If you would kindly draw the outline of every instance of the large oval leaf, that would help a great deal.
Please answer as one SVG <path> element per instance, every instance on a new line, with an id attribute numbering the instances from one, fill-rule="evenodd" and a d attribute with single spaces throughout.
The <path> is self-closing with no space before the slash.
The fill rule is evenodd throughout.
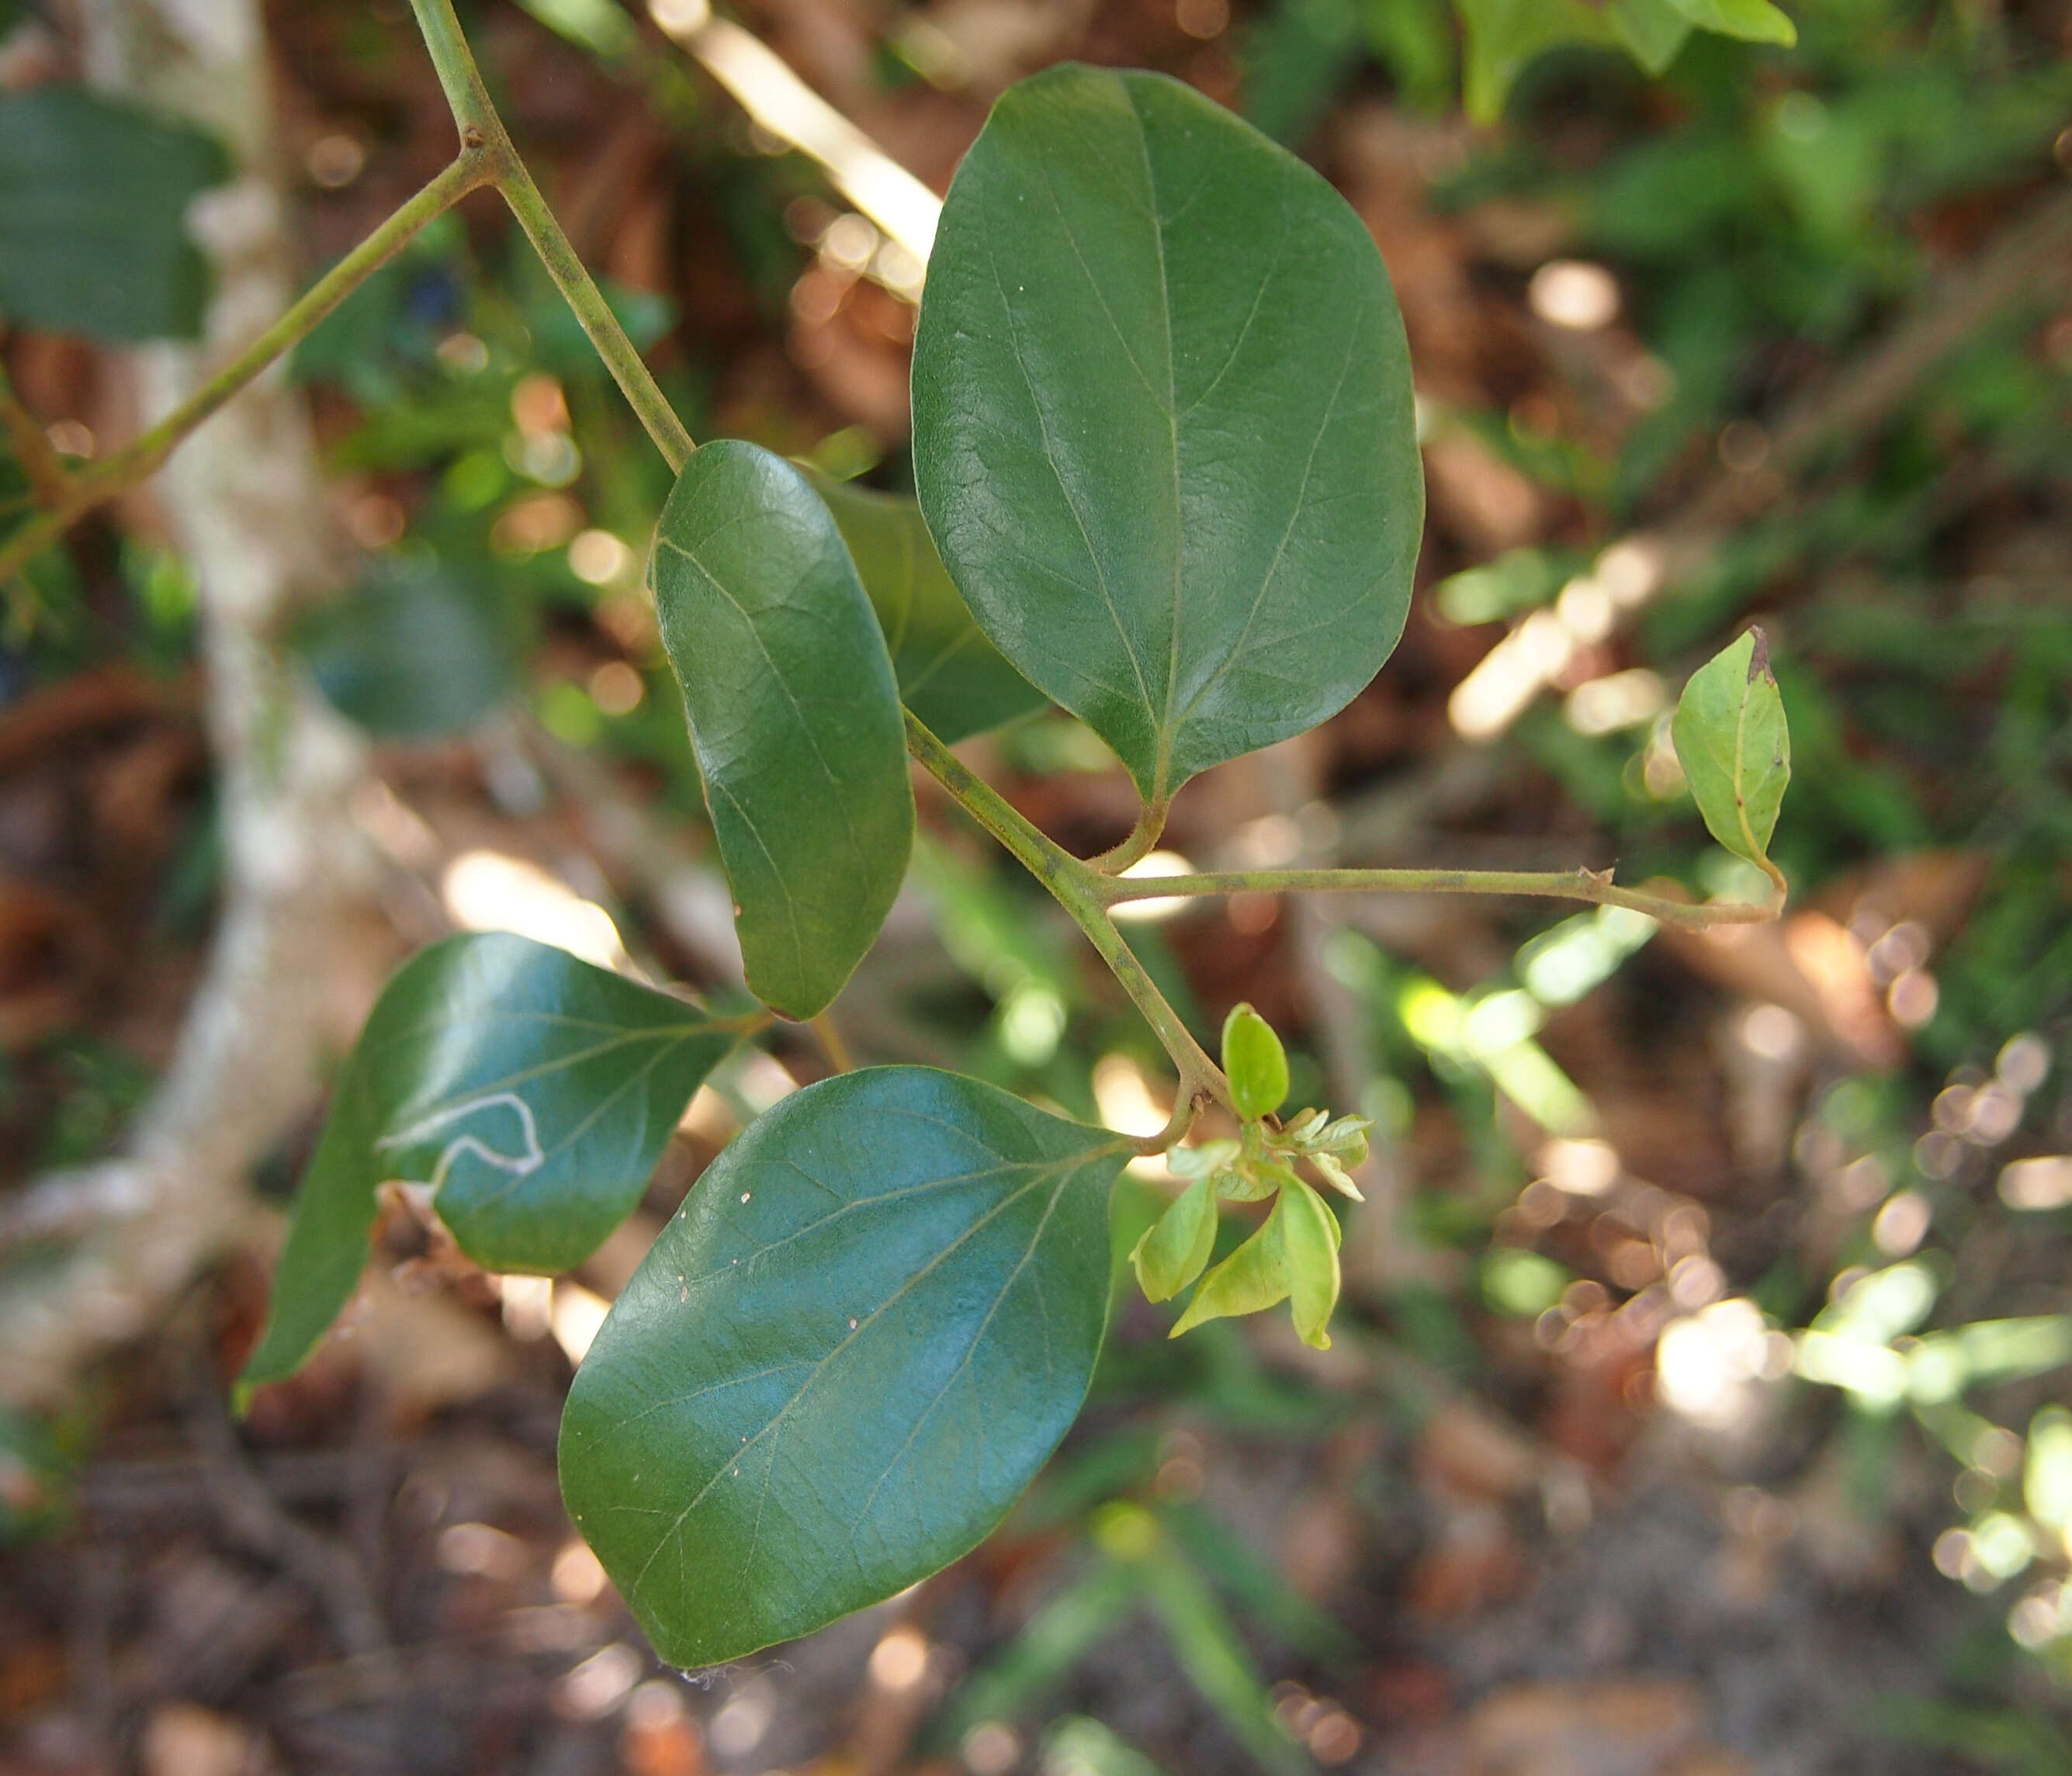
<path id="1" fill-rule="evenodd" d="M 1009 665 L 975 622 L 944 566 L 915 503 L 816 477 L 814 483 L 836 520 L 886 635 L 902 700 L 939 738 L 952 743 L 1047 706 L 1049 700 Z"/>
<path id="2" fill-rule="evenodd" d="M 664 507 L 649 568 L 663 640 L 682 689 L 712 822 L 734 894 L 748 985 L 772 1007 L 792 1018 L 810 1018 L 832 1000 L 874 938 L 904 877 L 915 820 L 898 696 L 882 633 L 832 516 L 800 471 L 767 450 L 725 439 L 694 450 Z"/>
<path id="3" fill-rule="evenodd" d="M 710 1167 L 618 1301 L 578 1374 L 562 1422 L 561 1478 L 569 1511 L 664 1659 L 689 1667 L 734 1659 L 880 1600 L 967 1552 L 996 1523 L 1049 1454 L 1079 1408 L 1103 1335 L 1108 1297 L 1108 1195 L 1128 1150 L 1114 1136 L 1049 1115 L 979 1081 L 927 1069 L 897 1067 L 832 1077 L 787 1099 L 750 1127 Z"/>
<path id="4" fill-rule="evenodd" d="M 380 1184 L 396 1179 L 433 1185 L 436 1209 L 467 1254 L 491 1269 L 550 1272 L 580 1263 L 635 1207 L 693 1091 L 737 1038 L 736 1029 L 690 1005 L 516 935 L 485 932 L 447 938 L 413 956 L 385 987 L 343 1070 L 325 1128 L 297 1198 L 266 1330 L 240 1379 L 243 1388 L 293 1374 L 352 1295 L 366 1262 Z"/>
<path id="5" fill-rule="evenodd" d="M 1370 680 L 1396 644 L 1406 615 L 1423 509 L 1407 349 L 1394 298 L 1374 242 L 1345 202 L 1315 172 L 1206 98 L 1162 76 L 1060 66 L 1022 83 L 1001 100 L 952 183 L 923 303 L 912 376 L 919 499 L 950 574 L 1006 659 L 1113 746 L 1148 800 L 1161 801 L 1194 771 L 1305 730 L 1337 711 Z"/>
<path id="6" fill-rule="evenodd" d="M 124 341 L 199 334 L 208 282 L 208 264 L 187 232 L 186 212 L 197 193 L 230 177 L 231 162 L 220 143 L 188 126 L 72 85 L 50 84 L 23 92 L 0 94 L 0 314 L 17 324 Z"/>

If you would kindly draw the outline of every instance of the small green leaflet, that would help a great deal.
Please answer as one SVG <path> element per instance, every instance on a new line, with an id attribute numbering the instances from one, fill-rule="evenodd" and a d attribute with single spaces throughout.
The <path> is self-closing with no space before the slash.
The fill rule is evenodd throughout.
<path id="1" fill-rule="evenodd" d="M 1215 1178 L 1205 1174 L 1187 1186 L 1142 1235 L 1129 1256 L 1144 1296 L 1153 1303 L 1168 1300 L 1201 1274 L 1212 1254 L 1218 1225 Z"/>
<path id="2" fill-rule="evenodd" d="M 1464 32 L 1463 103 L 1469 117 L 1476 122 L 1491 125 L 1500 121 L 1512 86 L 1530 63 L 1548 51 L 1568 43 L 1610 47 L 1619 39 L 1617 16 L 1584 0 L 1455 0 Z"/>
<path id="3" fill-rule="evenodd" d="M 1671 726 L 1672 742 L 1697 806 L 1712 836 L 1725 849 L 1763 869 L 1781 888 L 1783 880 L 1768 857 L 1768 849 L 1790 773 L 1789 737 L 1782 699 L 1769 663 L 1766 639 L 1760 628 L 1752 628 L 1690 677 Z"/>
<path id="4" fill-rule="evenodd" d="M 1619 39 L 1637 62 L 1651 74 L 1659 75 L 1671 65 L 1688 38 L 1693 25 L 1672 0 L 1610 0 L 1605 11 Z"/>
<path id="5" fill-rule="evenodd" d="M 1511 88 L 1526 68 L 1545 52 L 1565 46 L 1622 47 L 1651 74 L 1660 74 L 1675 60 L 1694 27 L 1737 39 L 1790 45 L 1795 41 L 1795 29 L 1788 16 L 1768 0 L 1611 0 L 1601 6 L 1594 0 L 1456 0 L 1465 35 L 1464 105 L 1472 120 L 1486 124 L 1499 121 Z"/>
<path id="6" fill-rule="evenodd" d="M 1796 28 L 1789 17 L 1769 0 L 1669 0 L 1695 27 L 1744 40 L 1773 43 L 1788 47 L 1796 43 Z"/>
<path id="7" fill-rule="evenodd" d="M 1066 65 L 1023 80 L 1001 98 L 952 183 L 921 310 L 913 368 L 915 473 L 919 503 L 952 580 L 997 648 L 1030 681 L 1083 719 L 1116 750 L 1147 800 L 1161 804 L 1196 771 L 1309 728 L 1344 707 L 1388 658 L 1404 624 L 1424 507 L 1407 347 L 1389 280 L 1371 236 L 1346 202 L 1309 166 L 1191 88 L 1160 76 Z"/>
<path id="8" fill-rule="evenodd" d="M 1276 1197 L 1273 1209 L 1256 1231 L 1205 1277 L 1168 1336 L 1177 1338 L 1198 1324 L 1214 1318 L 1247 1315 L 1271 1307 L 1289 1295 L 1290 1287 L 1285 1244 L 1285 1207 L 1286 1190 Z"/>
<path id="9" fill-rule="evenodd" d="M 832 516 L 800 471 L 767 450 L 725 439 L 694 450 L 664 504 L 649 567 L 663 641 L 682 689 L 713 828 L 734 894 L 749 987 L 790 1018 L 810 1018 L 832 1001 L 875 937 L 905 876 L 915 820 L 899 697 L 882 633 Z"/>
<path id="10" fill-rule="evenodd" d="M 1231 1104 L 1241 1118 L 1253 1122 L 1273 1113 L 1285 1100 L 1289 1088 L 1289 1075 L 1285 1048 L 1271 1026 L 1248 1003 L 1240 1003 L 1228 1013 L 1221 1037 L 1222 1064 L 1230 1087 Z"/>
<path id="11" fill-rule="evenodd" d="M 199 192 L 228 178 L 232 166 L 220 144 L 191 128 L 69 84 L 50 84 L 17 94 L 0 94 L 0 315 L 17 324 L 119 341 L 193 336 L 199 331 L 207 282 L 207 263 L 186 232 L 186 209 Z"/>
<path id="12" fill-rule="evenodd" d="M 690 1668 L 738 1658 L 881 1600 L 965 1553 L 993 1527 L 1050 1453 L 1079 1408 L 1103 1337 L 1109 1295 L 1108 1197 L 1128 1147 L 1112 1135 L 1050 1115 L 980 1081 L 920 1067 L 887 1067 L 834 1076 L 787 1098 L 750 1126 L 709 1167 L 619 1299 L 577 1375 L 562 1423 L 561 1479 L 569 1511 L 663 1659 Z"/>
<path id="13" fill-rule="evenodd" d="M 1299 1179 L 1283 1190 L 1277 1211 L 1282 1223 L 1283 1248 L 1295 1328 L 1303 1341 L 1321 1350 L 1330 1347 L 1328 1324 L 1340 1293 L 1339 1226 L 1330 1207 L 1317 1192 Z"/>
<path id="14" fill-rule="evenodd" d="M 938 738 L 950 744 L 1048 706 L 1049 701 L 1009 665 L 975 623 L 940 561 L 918 507 L 912 502 L 816 476 L 810 477 L 835 518 L 886 635 L 902 700 Z"/>
<path id="15" fill-rule="evenodd" d="M 553 1272 L 579 1264 L 635 1207 L 693 1091 L 737 1039 L 736 1026 L 553 948 L 508 933 L 449 937 L 413 956 L 385 987 L 341 1075 L 326 1125 L 296 1199 L 266 1330 L 240 1378 L 240 1392 L 294 1372 L 353 1293 L 366 1261 L 380 1183 L 396 1179 L 434 1186 L 434 1205 L 467 1256 L 491 1269 Z"/>

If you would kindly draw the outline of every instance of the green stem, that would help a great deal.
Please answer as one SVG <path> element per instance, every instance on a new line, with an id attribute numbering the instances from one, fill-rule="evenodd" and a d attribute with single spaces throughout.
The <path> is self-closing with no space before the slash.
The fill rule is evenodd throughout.
<path id="1" fill-rule="evenodd" d="M 412 0 L 413 12 L 464 144 L 487 155 L 495 184 L 577 319 L 672 472 L 680 471 L 695 442 L 660 389 L 557 222 L 512 142 L 481 76 L 449 0 Z"/>
<path id="2" fill-rule="evenodd" d="M 909 710 L 905 713 L 908 751 L 970 816 L 1025 865 L 1079 926 L 1150 1025 L 1178 1069 L 1181 1078 L 1173 1121 L 1166 1133 L 1144 1144 L 1145 1151 L 1161 1150 L 1184 1132 L 1199 1100 L 1205 1096 L 1227 1103 L 1227 1087 L 1220 1071 L 1194 1038 L 1127 944 L 1106 911 L 1103 893 L 1109 881 L 1049 839 L 969 769 Z"/>
<path id="3" fill-rule="evenodd" d="M 1517 872 L 1405 868 L 1402 869 L 1306 869 L 1211 873 L 1124 879 L 1096 875 L 1092 885 L 1095 898 L 1102 906 L 1150 898 L 1212 896 L 1252 892 L 1328 891 L 1471 894 L 1556 898 L 1630 909 L 1681 929 L 1699 930 L 1721 925 L 1773 921 L 1782 910 L 1786 890 L 1782 877 L 1773 872 L 1776 889 L 1769 903 L 1694 904 L 1616 886 L 1609 871 Z"/>
<path id="4" fill-rule="evenodd" d="M 1130 833 L 1117 846 L 1088 861 L 1091 867 L 1102 874 L 1119 875 L 1149 853 L 1155 846 L 1164 829 L 1170 811 L 1170 798 L 1145 804 Z"/>
<path id="5" fill-rule="evenodd" d="M 824 1010 L 807 1020 L 827 1056 L 837 1072 L 846 1073 L 856 1071 L 856 1063 L 830 1012 Z"/>
<path id="6" fill-rule="evenodd" d="M 71 477 L 50 444 L 43 427 L 16 397 L 3 366 L 0 366 L 0 426 L 28 482 L 37 504 L 51 508 L 63 504 L 70 495 Z"/>
<path id="7" fill-rule="evenodd" d="M 0 548 L 0 585 L 10 580 L 84 514 L 150 477 L 186 437 L 314 328 L 423 228 L 470 192 L 491 182 L 494 174 L 479 150 L 465 148 L 459 156 L 314 284 L 309 291 L 167 416 L 130 442 L 71 478 L 62 500 Z"/>

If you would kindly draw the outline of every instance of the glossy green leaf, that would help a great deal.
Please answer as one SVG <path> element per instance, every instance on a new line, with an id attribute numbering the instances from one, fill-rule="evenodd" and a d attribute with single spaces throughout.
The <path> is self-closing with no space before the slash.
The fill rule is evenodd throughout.
<path id="1" fill-rule="evenodd" d="M 548 1272 L 580 1263 L 634 1207 L 693 1091 L 736 1038 L 701 1010 L 515 934 L 484 932 L 447 938 L 413 956 L 385 987 L 339 1080 L 328 1119 L 296 1200 L 268 1326 L 240 1380 L 244 1388 L 294 1373 L 353 1293 L 367 1259 L 379 1185 L 396 1179 L 432 1186 L 435 1208 L 468 1256 L 491 1269 Z"/>
<path id="2" fill-rule="evenodd" d="M 734 893 L 748 985 L 788 1018 L 810 1018 L 832 1001 L 873 941 L 904 878 L 915 820 L 898 695 L 882 634 L 833 519 L 800 471 L 767 450 L 725 439 L 695 450 L 664 504 L 649 567 L 663 641 L 683 691 L 713 824 Z"/>
<path id="3" fill-rule="evenodd" d="M 1159 802 L 1197 771 L 1309 728 L 1345 705 L 1388 657 L 1406 615 L 1423 503 L 1407 350 L 1394 298 L 1373 240 L 1346 203 L 1311 169 L 1194 91 L 1161 76 L 1063 65 L 1026 80 L 1002 97 L 951 185 L 923 305 L 913 371 L 915 470 L 920 503 L 948 570 L 980 625 L 1025 677 L 1085 720 L 1116 750 L 1147 799 Z"/>
<path id="4" fill-rule="evenodd" d="M 1746 40 L 1774 43 L 1788 47 L 1796 43 L 1796 29 L 1790 17 L 1768 0 L 1669 0 L 1693 24 L 1705 30 Z"/>
<path id="5" fill-rule="evenodd" d="M 814 475 L 810 478 L 835 517 L 886 635 L 902 700 L 939 738 L 952 742 L 1049 706 L 1047 699 L 1010 666 L 980 629 L 944 567 L 916 504 Z"/>
<path id="6" fill-rule="evenodd" d="M 738 1658 L 882 1599 L 962 1555 L 992 1528 L 1046 1459 L 1079 1408 L 1103 1336 L 1109 1290 L 1107 1198 L 1128 1150 L 1114 1136 L 1050 1115 L 974 1079 L 915 1067 L 838 1075 L 786 1099 L 750 1127 L 709 1169 L 616 1303 L 577 1375 L 563 1421 L 560 1470 L 568 1508 L 664 1659 L 692 1667 Z"/>
<path id="7" fill-rule="evenodd" d="M 1284 1190 L 1261 1227 L 1205 1276 L 1169 1336 L 1176 1338 L 1200 1323 L 1219 1318 L 1242 1316 L 1262 1310 L 1289 1297 L 1290 1287 L 1286 1249 L 1285 1206 L 1288 1192 Z"/>
<path id="8" fill-rule="evenodd" d="M 220 143 L 192 129 L 72 85 L 51 84 L 0 97 L 0 315 L 18 324 L 121 341 L 198 334 L 207 285 L 207 265 L 186 231 L 185 212 L 196 194 L 228 177 L 230 163 Z"/>
<path id="9" fill-rule="evenodd" d="M 1212 1254 L 1218 1224 L 1214 1178 L 1205 1175 L 1187 1186 L 1137 1242 L 1129 1256 L 1145 1298 L 1154 1302 L 1168 1300 L 1201 1274 Z"/>
<path id="10" fill-rule="evenodd" d="M 1768 870 L 1768 848 L 1790 775 L 1790 744 L 1782 702 L 1769 664 L 1766 641 L 1761 629 L 1753 628 L 1725 648 L 1688 680 L 1673 719 L 1671 733 L 1675 752 L 1707 828 L 1722 847 Z"/>
<path id="11" fill-rule="evenodd" d="M 1316 1191 L 1299 1180 L 1282 1194 L 1276 1212 L 1282 1222 L 1284 1251 L 1294 1326 L 1304 1342 L 1320 1349 L 1330 1348 L 1329 1322 L 1340 1293 L 1339 1226 L 1330 1207 Z"/>
<path id="12" fill-rule="evenodd" d="M 1229 1084 L 1232 1105 L 1241 1118 L 1253 1121 L 1273 1113 L 1285 1100 L 1289 1088 L 1289 1073 L 1283 1044 L 1271 1026 L 1248 1003 L 1240 1003 L 1228 1013 L 1221 1037 L 1222 1064 Z"/>

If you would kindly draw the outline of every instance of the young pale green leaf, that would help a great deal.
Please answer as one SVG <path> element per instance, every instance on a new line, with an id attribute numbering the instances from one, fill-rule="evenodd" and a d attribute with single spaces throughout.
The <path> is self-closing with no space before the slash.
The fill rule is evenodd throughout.
<path id="1" fill-rule="evenodd" d="M 913 839 L 914 812 L 898 689 L 882 631 L 832 517 L 799 470 L 753 445 L 722 439 L 694 450 L 664 507 L 649 568 L 664 643 L 682 689 L 713 824 L 734 896 L 748 985 L 788 1018 L 810 1018 L 832 1001 L 875 937 L 902 881 Z"/>
<path id="2" fill-rule="evenodd" d="M 1605 13 L 1618 37 L 1634 60 L 1651 74 L 1661 74 L 1671 64 L 1691 34 L 1693 24 L 1673 0 L 1610 0 Z"/>
<path id="3" fill-rule="evenodd" d="M 1276 1034 L 1248 1003 L 1240 1003 L 1229 1012 L 1222 1034 L 1222 1064 L 1230 1087 L 1232 1107 L 1246 1120 L 1256 1120 L 1274 1112 L 1285 1099 L 1289 1088 L 1289 1075 L 1285 1050 Z"/>
<path id="4" fill-rule="evenodd" d="M 1609 47 L 1625 37 L 1615 14 L 1585 0 L 1455 0 L 1463 24 L 1463 105 L 1472 120 L 1486 125 L 1499 121 L 1512 86 L 1527 65 L 1547 51 L 1570 43 Z"/>
<path id="5" fill-rule="evenodd" d="M 1141 1288 L 1148 1300 L 1155 1302 L 1168 1300 L 1201 1274 L 1212 1254 L 1218 1223 L 1213 1178 L 1206 1175 L 1187 1186 L 1139 1240 L 1129 1255 Z"/>
<path id="6" fill-rule="evenodd" d="M 1796 29 L 1790 17 L 1768 0 L 1669 0 L 1694 25 L 1705 30 L 1745 40 L 1774 43 L 1788 47 L 1796 43 Z"/>
<path id="7" fill-rule="evenodd" d="M 1281 1196 L 1276 1212 L 1283 1223 L 1283 1244 L 1293 1320 L 1297 1333 L 1305 1342 L 1321 1350 L 1330 1347 L 1328 1325 L 1340 1292 L 1339 1226 L 1330 1207 L 1315 1190 L 1299 1180 Z"/>
<path id="8" fill-rule="evenodd" d="M 1407 350 L 1388 278 L 1369 233 L 1346 203 L 1311 169 L 1193 90 L 1160 76 L 1064 65 L 1025 80 L 1001 98 L 952 183 L 922 309 L 913 368 L 915 469 L 920 504 L 951 574 L 981 626 L 1025 677 L 1088 722 L 1117 752 L 1147 799 L 1160 802 L 1197 771 L 1313 726 L 1343 706 L 1388 657 L 1406 615 L 1424 504 Z"/>
<path id="9" fill-rule="evenodd" d="M 1244 1316 L 1269 1307 L 1289 1296 L 1290 1280 L 1285 1241 L 1285 1204 L 1288 1191 L 1284 1190 L 1261 1227 L 1204 1277 L 1169 1337 L 1176 1338 L 1196 1326 L 1217 1318 Z"/>
<path id="10" fill-rule="evenodd" d="M 551 1272 L 580 1263 L 634 1207 L 693 1091 L 736 1038 L 697 1009 L 519 935 L 486 932 L 450 937 L 412 957 L 384 988 L 340 1077 L 326 1126 L 301 1186 L 277 1275 L 270 1321 L 240 1381 L 242 1389 L 294 1373 L 353 1293 L 366 1260 L 380 1184 L 397 1179 L 432 1186 L 435 1208 L 467 1255 L 491 1269 Z"/>
<path id="11" fill-rule="evenodd" d="M 664 1659 L 691 1667 L 740 1657 L 882 1599 L 962 1555 L 992 1528 L 1046 1459 L 1079 1408 L 1104 1333 L 1109 1293 L 1107 1199 L 1128 1151 L 1113 1136 L 1047 1114 L 979 1081 L 915 1067 L 838 1075 L 786 1099 L 754 1123 L 710 1166 L 616 1303 L 576 1377 L 563 1420 L 560 1471 L 568 1508 Z"/>
<path id="12" fill-rule="evenodd" d="M 916 504 L 813 475 L 810 479 L 835 517 L 886 635 L 902 700 L 939 739 L 952 743 L 1047 706 L 1048 700 L 1009 665 L 978 627 L 944 567 Z"/>
<path id="13" fill-rule="evenodd" d="M 1766 641 L 1760 628 L 1752 628 L 1690 677 L 1671 726 L 1673 745 L 1700 811 L 1713 837 L 1727 849 L 1777 876 L 1767 850 L 1790 776 L 1789 738 L 1782 700 L 1769 664 Z"/>
<path id="14" fill-rule="evenodd" d="M 116 340 L 193 336 L 199 328 L 208 276 L 205 262 L 186 232 L 185 213 L 195 195 L 229 176 L 230 162 L 218 142 L 192 130 L 72 85 L 52 84 L 0 97 L 0 316 L 18 324 Z"/>

